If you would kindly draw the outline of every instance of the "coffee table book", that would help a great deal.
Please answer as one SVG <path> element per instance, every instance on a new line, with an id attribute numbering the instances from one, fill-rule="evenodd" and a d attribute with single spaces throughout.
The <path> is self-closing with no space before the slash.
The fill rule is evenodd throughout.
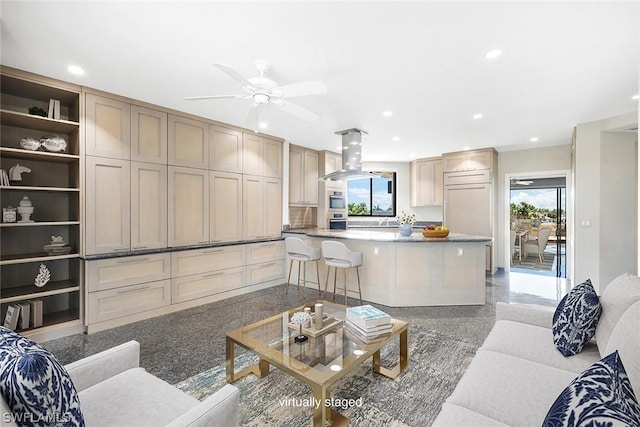
<path id="1" fill-rule="evenodd" d="M 366 330 L 371 327 L 376 326 L 390 324 L 391 322 L 391 316 L 380 310 L 370 305 L 365 305 L 361 306 L 349 307 L 346 310 L 346 319 Z"/>

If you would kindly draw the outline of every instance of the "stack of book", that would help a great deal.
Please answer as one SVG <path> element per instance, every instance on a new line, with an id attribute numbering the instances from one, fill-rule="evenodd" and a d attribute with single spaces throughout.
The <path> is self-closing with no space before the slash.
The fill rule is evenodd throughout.
<path id="1" fill-rule="evenodd" d="M 350 330 L 366 340 L 373 339 L 385 334 L 390 333 L 392 329 L 391 317 L 382 311 L 370 305 L 362 305 L 364 306 L 348 307 L 346 311 L 346 325 Z"/>

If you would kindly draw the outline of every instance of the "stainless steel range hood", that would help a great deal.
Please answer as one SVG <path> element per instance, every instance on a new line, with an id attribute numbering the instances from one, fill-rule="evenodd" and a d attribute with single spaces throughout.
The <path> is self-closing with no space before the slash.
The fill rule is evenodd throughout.
<path id="1" fill-rule="evenodd" d="M 361 157 L 362 136 L 367 134 L 365 131 L 355 128 L 334 133 L 342 136 L 342 169 L 323 176 L 318 179 L 321 181 L 342 181 L 360 179 L 366 178 L 379 177 L 377 174 L 369 172 L 362 172 Z"/>

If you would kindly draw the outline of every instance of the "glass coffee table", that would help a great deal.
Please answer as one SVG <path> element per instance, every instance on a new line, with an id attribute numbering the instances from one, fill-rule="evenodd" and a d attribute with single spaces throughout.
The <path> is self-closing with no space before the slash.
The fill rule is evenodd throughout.
<path id="1" fill-rule="evenodd" d="M 226 334 L 226 379 L 230 384 L 249 374 L 254 374 L 260 378 L 268 375 L 270 364 L 297 379 L 309 385 L 313 391 L 313 425 L 324 427 L 327 420 L 331 421 L 333 426 L 349 424 L 347 418 L 331 408 L 330 386 L 353 371 L 372 356 L 372 370 L 393 380 L 408 366 L 408 322 L 392 319 L 392 331 L 385 335 L 366 341 L 349 328 L 345 328 L 346 307 L 326 301 L 316 301 L 323 304 L 323 309 L 328 318 L 322 331 L 315 331 L 313 325 L 304 331 L 308 332 L 308 340 L 296 343 L 295 339 L 300 333 L 299 329 L 290 325 L 291 316 L 307 307 L 314 307 L 315 303 L 305 305 L 234 330 Z M 395 367 L 389 368 L 381 366 L 380 350 L 396 338 L 399 339 L 399 360 Z M 237 372 L 235 370 L 235 345 L 242 347 L 258 356 L 259 363 Z"/>

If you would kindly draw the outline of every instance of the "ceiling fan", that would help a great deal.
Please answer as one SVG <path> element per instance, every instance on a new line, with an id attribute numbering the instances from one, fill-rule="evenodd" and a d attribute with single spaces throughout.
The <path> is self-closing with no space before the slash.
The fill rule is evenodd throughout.
<path id="1" fill-rule="evenodd" d="M 186 97 L 185 100 L 230 99 L 251 99 L 251 106 L 248 117 L 255 111 L 256 115 L 259 108 L 274 105 L 286 112 L 307 121 L 315 121 L 319 120 L 319 115 L 300 106 L 288 100 L 290 98 L 327 93 L 326 87 L 322 82 L 310 81 L 280 86 L 274 81 L 264 76 L 270 67 L 266 62 L 256 61 L 256 65 L 259 75 L 258 77 L 245 78 L 234 69 L 228 65 L 217 63 L 212 64 L 242 85 L 245 94 L 229 95 L 217 95 Z"/>

